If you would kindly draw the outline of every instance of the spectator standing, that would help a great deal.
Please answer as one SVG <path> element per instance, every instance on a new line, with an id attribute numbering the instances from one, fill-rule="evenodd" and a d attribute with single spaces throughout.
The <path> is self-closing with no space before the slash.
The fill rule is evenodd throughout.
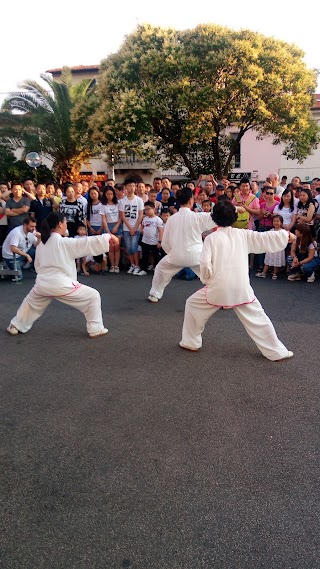
<path id="1" fill-rule="evenodd" d="M 147 274 L 148 263 L 151 253 L 153 257 L 153 265 L 155 268 L 161 258 L 161 245 L 163 234 L 163 222 L 161 218 L 155 214 L 155 203 L 148 201 L 145 204 L 145 212 L 146 214 L 142 221 L 142 236 L 141 245 L 142 249 L 141 270 L 138 274 L 138 276 L 143 276 Z"/>
<path id="2" fill-rule="evenodd" d="M 254 225 L 254 221 L 253 216 L 259 216 L 260 210 L 260 206 L 259 199 L 251 192 L 249 178 L 244 177 L 240 180 L 239 193 L 234 192 L 234 197 L 231 203 L 236 206 L 242 206 L 247 214 L 243 228 L 249 229 L 253 229 Z"/>
<path id="3" fill-rule="evenodd" d="M 59 205 L 55 202 L 54 197 L 54 193 L 49 193 L 49 197 L 47 197 L 47 190 L 45 185 L 41 184 L 37 184 L 36 189 L 36 195 L 30 199 L 30 213 L 34 214 L 37 221 L 37 230 L 40 231 L 42 222 L 54 209 L 57 210 L 59 209 Z"/>
<path id="4" fill-rule="evenodd" d="M 75 194 L 74 189 L 72 184 L 70 184 L 66 187 L 65 194 L 66 192 L 66 197 L 62 199 L 61 204 L 60 202 L 59 210 L 64 216 L 66 218 L 69 237 L 74 237 L 77 233 L 77 228 L 80 223 L 84 221 L 85 215 L 81 202 L 75 198 Z"/>
<path id="5" fill-rule="evenodd" d="M 14 227 L 21 226 L 23 223 L 27 213 L 29 212 L 30 206 L 30 199 L 23 195 L 24 191 L 20 183 L 18 182 L 12 182 L 12 197 L 9 198 L 6 203 L 5 214 L 7 216 L 8 226 L 8 231 L 11 231 Z"/>
<path id="6" fill-rule="evenodd" d="M 116 195 L 115 189 L 111 186 L 105 186 L 101 199 L 103 205 L 102 206 L 103 220 L 105 231 L 112 235 L 116 235 L 118 239 L 118 242 L 110 242 L 109 257 L 111 266 L 109 273 L 119 273 L 120 269 L 119 268 L 121 253 L 121 242 L 123 234 L 122 223 L 119 208 L 119 204 Z"/>
<path id="7" fill-rule="evenodd" d="M 119 203 L 119 208 L 121 220 L 123 223 L 123 235 L 128 257 L 131 265 L 127 273 L 136 275 L 140 272 L 139 259 L 139 251 L 140 225 L 143 217 L 144 203 L 142 199 L 135 195 L 136 184 L 133 178 L 128 178 L 125 182 L 125 187 L 127 194 Z"/>

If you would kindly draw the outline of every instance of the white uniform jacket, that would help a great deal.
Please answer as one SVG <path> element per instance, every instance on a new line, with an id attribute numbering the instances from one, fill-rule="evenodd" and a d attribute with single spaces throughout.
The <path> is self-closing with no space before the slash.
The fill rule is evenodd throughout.
<path id="1" fill-rule="evenodd" d="M 77 280 L 77 275 L 75 259 L 92 255 L 99 255 L 109 250 L 109 245 L 110 235 L 106 234 L 99 236 L 85 237 L 80 239 L 66 238 L 53 231 L 47 242 L 44 245 L 41 241 L 36 249 L 35 268 L 37 275 L 34 290 L 35 293 L 46 296 L 63 296 L 69 294 L 78 289 L 81 285 Z"/>
<path id="2" fill-rule="evenodd" d="M 167 253 L 169 262 L 176 266 L 189 267 L 199 265 L 199 258 L 203 246 L 202 233 L 211 229 L 216 226 L 211 217 L 211 214 L 202 212 L 196 213 L 185 207 L 181 207 L 178 212 L 170 217 L 165 226 L 162 242 L 162 248 Z"/>
<path id="3" fill-rule="evenodd" d="M 248 253 L 256 253 L 275 252 L 284 250 L 288 243 L 288 232 L 283 230 L 261 233 L 255 231 L 226 227 L 218 227 L 214 232 L 206 237 L 200 259 L 200 280 L 207 285 L 206 290 L 207 303 L 217 306 L 232 307 L 253 302 L 255 298 L 254 292 L 250 284 L 248 262 Z"/>

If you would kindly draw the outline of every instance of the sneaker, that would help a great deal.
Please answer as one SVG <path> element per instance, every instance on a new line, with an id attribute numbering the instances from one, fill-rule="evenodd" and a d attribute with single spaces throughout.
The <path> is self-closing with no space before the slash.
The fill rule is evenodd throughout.
<path id="1" fill-rule="evenodd" d="M 133 273 L 136 274 L 139 276 L 143 276 L 147 275 L 147 272 L 143 270 L 140 270 L 139 273 Z"/>
<path id="2" fill-rule="evenodd" d="M 140 272 L 140 267 L 136 266 L 135 268 L 134 266 L 134 269 L 132 273 L 134 275 L 138 275 Z"/>
<path id="3" fill-rule="evenodd" d="M 109 270 L 109 273 L 114 273 L 115 271 L 115 267 L 113 266 L 111 266 Z"/>
<path id="4" fill-rule="evenodd" d="M 92 338 L 96 338 L 100 336 L 104 335 L 108 333 L 108 329 L 104 328 L 103 329 L 97 332 L 95 332 L 89 333 L 89 337 Z"/>
<path id="5" fill-rule="evenodd" d="M 315 280 L 315 274 L 314 272 L 307 278 L 307 282 L 310 283 L 314 282 Z"/>
<path id="6" fill-rule="evenodd" d="M 114 273 L 119 273 L 120 271 L 119 267 L 117 266 L 115 266 L 114 269 Z"/>
<path id="7" fill-rule="evenodd" d="M 262 272 L 257 272 L 255 276 L 261 278 L 266 278 L 266 273 Z"/>
<path id="8" fill-rule="evenodd" d="M 195 352 L 199 351 L 199 348 L 192 348 L 184 345 L 180 343 L 179 342 L 179 346 L 184 349 L 190 351 Z"/>
<path id="9" fill-rule="evenodd" d="M 287 280 L 292 281 L 300 281 L 301 279 L 301 277 L 299 273 L 295 273 L 290 275 L 287 277 Z"/>
<path id="10" fill-rule="evenodd" d="M 149 295 L 148 298 L 149 301 L 153 303 L 157 303 L 159 300 L 159 299 L 151 295 Z"/>
<path id="11" fill-rule="evenodd" d="M 10 324 L 8 328 L 7 327 L 7 331 L 10 335 L 14 336 L 18 335 L 19 331 L 14 325 Z"/>
<path id="12" fill-rule="evenodd" d="M 127 272 L 127 274 L 132 274 L 134 272 L 135 268 L 134 264 L 133 266 L 132 264 Z"/>

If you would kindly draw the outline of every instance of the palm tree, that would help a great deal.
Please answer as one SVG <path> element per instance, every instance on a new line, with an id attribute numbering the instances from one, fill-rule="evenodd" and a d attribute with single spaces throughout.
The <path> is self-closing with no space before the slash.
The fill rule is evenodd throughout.
<path id="1" fill-rule="evenodd" d="M 24 147 L 24 155 L 33 149 L 53 161 L 53 169 L 59 181 L 77 180 L 83 163 L 87 163 L 94 153 L 94 149 L 87 121 L 88 113 L 90 114 L 90 105 L 88 99 L 94 100 L 94 88 L 91 80 L 85 80 L 79 84 L 73 84 L 71 72 L 68 68 L 64 68 L 61 77 L 61 81 L 55 81 L 47 74 L 42 74 L 41 79 L 45 83 L 44 87 L 32 80 L 26 80 L 19 87 L 21 91 L 10 94 L 3 104 L 0 114 L 0 138 L 14 149 Z"/>

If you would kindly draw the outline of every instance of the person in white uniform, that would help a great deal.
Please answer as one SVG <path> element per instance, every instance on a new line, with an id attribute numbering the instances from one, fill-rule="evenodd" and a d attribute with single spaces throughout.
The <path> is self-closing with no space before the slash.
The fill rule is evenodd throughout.
<path id="1" fill-rule="evenodd" d="M 203 245 L 202 237 L 202 233 L 213 229 L 215 226 L 210 213 L 199 212 L 198 213 L 191 211 L 194 201 L 192 190 L 186 187 L 177 192 L 177 198 L 180 204 L 180 210 L 170 217 L 166 224 L 161 245 L 166 254 L 156 266 L 152 283 L 151 289 L 149 293 L 148 300 L 154 303 L 161 299 L 165 288 L 170 282 L 173 277 L 185 267 L 190 267 L 197 276 L 200 276 L 200 271 L 199 260 Z"/>
<path id="2" fill-rule="evenodd" d="M 213 219 L 218 226 L 205 240 L 203 249 L 200 259 L 200 279 L 206 286 L 195 293 L 187 299 L 180 347 L 196 352 L 202 345 L 202 333 L 209 318 L 221 308 L 233 308 L 249 335 L 266 358 L 273 361 L 289 358 L 294 355 L 279 340 L 271 321 L 265 313 L 250 284 L 248 269 L 248 253 L 275 252 L 284 249 L 289 241 L 293 241 L 296 237 L 285 230 L 261 233 L 255 231 L 239 229 L 231 227 L 236 219 L 236 213 L 231 203 L 224 201 L 217 204 L 213 211 Z"/>
<path id="3" fill-rule="evenodd" d="M 105 334 L 109 331 L 103 325 L 101 309 L 101 300 L 99 292 L 92 288 L 78 282 L 75 259 L 92 255 L 99 255 L 109 250 L 109 240 L 116 242 L 118 237 L 108 234 L 77 239 L 64 237 L 67 229 L 66 217 L 60 212 L 52 212 L 43 222 L 41 232 L 41 241 L 37 248 L 35 263 L 35 267 L 37 274 L 35 285 L 23 301 L 16 315 L 12 320 L 7 330 L 12 335 L 28 332 L 34 323 L 43 313 L 52 300 L 56 299 L 77 309 L 85 315 L 89 337 L 94 338 Z"/>

